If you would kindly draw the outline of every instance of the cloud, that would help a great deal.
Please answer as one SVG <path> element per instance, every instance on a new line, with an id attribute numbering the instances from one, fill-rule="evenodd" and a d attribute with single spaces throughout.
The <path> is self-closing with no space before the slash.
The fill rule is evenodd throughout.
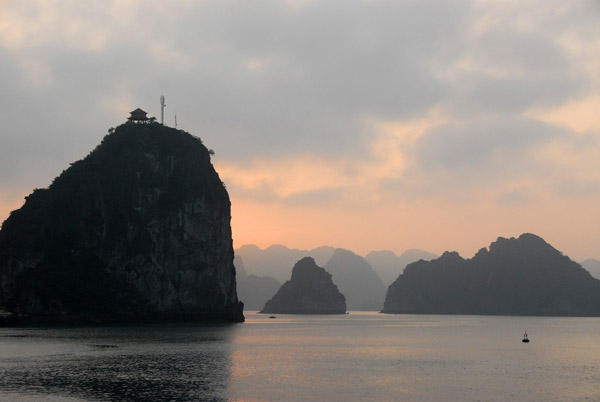
<path id="1" fill-rule="evenodd" d="M 468 171 L 478 175 L 492 175 L 496 172 L 509 170 L 516 165 L 521 166 L 528 166 L 526 159 L 530 157 L 530 151 L 537 147 L 542 147 L 558 137 L 566 135 L 564 131 L 549 125 L 528 119 L 486 119 L 482 121 L 471 121 L 464 123 L 451 123 L 443 126 L 439 126 L 425 133 L 418 141 L 415 148 L 418 168 L 427 171 L 441 170 L 452 171 L 458 171 L 463 174 Z"/>
<path id="2" fill-rule="evenodd" d="M 597 118 L 597 114 L 600 109 L 600 95 L 596 94 L 592 94 L 575 100 L 566 102 L 556 107 L 534 108 L 528 111 L 525 116 L 557 126 L 566 127 L 576 133 L 584 133 L 591 132 L 600 133 L 600 119 Z"/>
<path id="3" fill-rule="evenodd" d="M 597 23 L 600 10 L 596 1 L 469 2 L 360 0 L 308 1 L 237 1 L 203 2 L 184 0 L 173 2 L 122 0 L 95 2 L 38 0 L 26 2 L 5 2 L 0 19 L 0 58 L 2 62 L 0 109 L 0 189 L 5 194 L 46 186 L 70 163 L 85 156 L 111 128 L 124 122 L 130 110 L 140 106 L 152 116 L 159 115 L 159 95 L 167 96 L 166 123 L 173 126 L 176 112 L 179 127 L 200 137 L 215 153 L 214 162 L 236 205 L 245 205 L 251 216 L 238 219 L 250 234 L 258 216 L 267 219 L 276 207 L 278 219 L 292 213 L 295 226 L 303 223 L 302 208 L 331 225 L 339 225 L 338 236 L 371 220 L 382 226 L 370 236 L 386 233 L 391 236 L 403 220 L 428 222 L 433 233 L 445 214 L 463 214 L 480 201 L 477 211 L 500 209 L 516 219 L 529 203 L 547 199 L 575 203 L 582 213 L 598 198 L 600 133 L 597 116 L 600 86 L 600 27 Z M 293 239 L 295 230 L 264 222 L 270 233 L 285 233 Z M 437 210 L 434 220 L 420 204 Z"/>
<path id="4" fill-rule="evenodd" d="M 402 8 L 391 3 L 355 2 L 312 3 L 298 9 L 290 9 L 276 3 L 262 3 L 266 8 L 242 5 L 237 9 L 211 5 L 208 15 L 217 15 L 221 18 L 215 42 L 207 43 L 206 37 L 213 37 L 215 32 L 207 32 L 202 21 L 183 21 L 185 36 L 174 42 L 201 57 L 199 72 L 206 75 L 201 81 L 185 78 L 189 89 L 198 93 L 198 117 L 208 120 L 216 148 L 221 148 L 229 158 L 245 158 L 247 153 L 271 156 L 307 151 L 325 155 L 340 152 L 361 152 L 368 134 L 364 116 L 394 117 L 417 115 L 437 102 L 444 93 L 446 84 L 437 80 L 428 61 L 429 51 L 435 51 L 435 40 L 441 40 L 446 30 L 460 30 L 460 11 L 454 7 L 431 8 L 417 3 Z M 236 148 L 225 146 L 226 141 L 236 141 L 240 146 Z M 198 118 L 192 124 L 204 124 Z"/>

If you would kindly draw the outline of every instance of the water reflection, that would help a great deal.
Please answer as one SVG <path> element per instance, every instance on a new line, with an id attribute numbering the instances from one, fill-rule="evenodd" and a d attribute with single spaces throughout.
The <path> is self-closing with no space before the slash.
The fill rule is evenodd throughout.
<path id="1" fill-rule="evenodd" d="M 367 400 L 388 401 L 583 401 L 600 400 L 599 342 L 600 322 L 597 318 L 570 318 L 385 315 L 370 313 L 335 316 L 279 316 L 276 320 L 246 311 L 246 323 L 226 326 L 175 325 L 171 326 L 141 326 L 118 328 L 0 329 L 0 400 L 17 401 L 226 401 L 298 401 L 317 400 L 359 402 Z M 523 344 L 520 337 L 526 327 L 532 343 Z"/>
<path id="2" fill-rule="evenodd" d="M 230 395 L 236 401 L 278 400 L 293 401 L 320 400 L 354 402 L 369 400 L 396 401 L 576 401 L 600 400 L 598 361 L 600 357 L 600 346 L 597 335 L 600 331 L 599 319 L 518 317 L 385 315 L 370 313 L 355 313 L 343 316 L 297 316 L 279 315 L 276 320 L 245 311 L 246 320 L 234 340 Z M 525 327 L 534 338 L 530 344 L 522 344 L 521 337 Z"/>
<path id="3" fill-rule="evenodd" d="M 76 400 L 127 401 L 189 401 L 193 400 L 212 401 L 225 401 L 231 374 L 231 337 L 236 325 L 211 326 L 191 325 L 173 325 L 165 327 L 154 326 L 106 328 L 74 328 L 46 331 L 41 329 L 31 330 L 7 330 L 13 333 L 0 333 L 0 349 L 4 358 L 0 367 L 0 395 L 10 395 L 21 400 L 39 400 L 40 395 L 72 397 Z M 29 354 L 10 353 L 11 343 L 20 342 L 16 347 L 23 348 L 23 339 L 29 340 L 25 346 L 29 350 Z"/>

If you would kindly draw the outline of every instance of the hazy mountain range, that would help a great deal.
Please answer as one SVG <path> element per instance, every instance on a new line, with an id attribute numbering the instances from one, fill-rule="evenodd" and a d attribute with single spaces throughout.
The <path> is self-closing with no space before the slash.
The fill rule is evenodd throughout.
<path id="1" fill-rule="evenodd" d="M 597 279 L 600 279 L 600 260 L 592 259 L 591 258 L 585 260 L 580 263 L 582 267 L 589 271 L 591 275 Z"/>
<path id="2" fill-rule="evenodd" d="M 239 300 L 243 301 L 245 310 L 259 310 L 263 308 L 267 300 L 278 291 L 281 286 L 281 282 L 274 278 L 269 276 L 258 276 L 254 274 L 248 274 L 245 269 L 241 256 L 236 255 L 234 259 L 234 264 L 236 268 L 237 293 Z"/>
<path id="3" fill-rule="evenodd" d="M 365 258 L 381 279 L 386 288 L 403 272 L 406 265 L 416 261 L 423 260 L 427 261 L 438 257 L 437 255 L 429 252 L 417 249 L 412 249 L 406 251 L 399 256 L 397 256 L 394 252 L 386 250 L 370 252 Z"/>
<path id="4" fill-rule="evenodd" d="M 283 283 L 289 279 L 291 269 L 302 257 L 311 256 L 319 266 L 325 266 L 334 254 L 337 248 L 329 246 L 323 246 L 310 250 L 306 250 L 289 248 L 283 245 L 272 245 L 263 250 L 255 245 L 244 245 L 235 250 L 236 260 L 239 256 L 243 262 L 246 274 L 254 274 L 258 276 L 270 276 Z M 406 251 L 399 256 L 390 250 L 372 251 L 364 257 L 367 262 L 380 278 L 386 287 L 401 274 L 406 265 L 421 259 L 428 260 L 438 257 L 437 255 L 423 250 L 412 249 Z"/>
<path id="5" fill-rule="evenodd" d="M 434 254 L 421 250 L 409 250 L 398 257 L 393 251 L 373 251 L 363 258 L 351 251 L 327 246 L 323 246 L 310 250 L 291 249 L 281 245 L 273 245 L 263 250 L 255 245 L 245 245 L 237 249 L 234 263 L 237 270 L 238 296 L 245 304 L 247 310 L 261 309 L 266 301 L 276 293 L 281 283 L 290 279 L 292 267 L 303 257 L 312 257 L 318 266 L 323 266 L 332 276 L 334 282 L 346 297 L 346 302 L 349 310 L 378 310 L 382 308 L 386 290 L 390 283 L 401 274 L 407 264 L 418 260 L 436 258 Z"/>
<path id="6" fill-rule="evenodd" d="M 324 267 L 326 271 L 331 274 L 334 283 L 346 297 L 346 302 L 348 310 L 356 310 L 377 311 L 382 309 L 385 296 L 386 288 L 378 275 L 363 257 L 359 256 L 351 251 L 343 249 L 336 249 L 333 255 Z"/>
<path id="7" fill-rule="evenodd" d="M 269 276 L 276 279 L 282 283 L 289 279 L 291 270 L 295 263 L 304 257 L 311 256 L 319 267 L 325 265 L 334 253 L 335 248 L 325 246 L 310 250 L 291 249 L 281 245 L 273 245 L 263 250 L 255 245 L 245 245 L 235 250 L 236 257 L 241 257 L 245 268 L 248 274 L 254 274 L 258 276 Z"/>
<path id="8" fill-rule="evenodd" d="M 243 301 L 247 310 L 260 310 L 277 291 L 282 283 L 290 279 L 292 267 L 301 259 L 309 256 L 313 258 L 318 266 L 322 266 L 332 275 L 333 281 L 346 297 L 348 310 L 380 310 L 388 288 L 404 271 L 407 265 L 421 260 L 424 262 L 436 259 L 436 254 L 417 249 L 408 250 L 400 255 L 388 250 L 371 251 L 364 258 L 351 251 L 327 246 L 319 247 L 311 250 L 291 249 L 282 245 L 275 245 L 262 249 L 255 245 L 245 245 L 237 249 L 234 263 L 236 267 L 239 299 Z M 600 278 L 600 260 L 588 259 L 580 263 L 582 267 L 589 271 L 593 277 Z"/>

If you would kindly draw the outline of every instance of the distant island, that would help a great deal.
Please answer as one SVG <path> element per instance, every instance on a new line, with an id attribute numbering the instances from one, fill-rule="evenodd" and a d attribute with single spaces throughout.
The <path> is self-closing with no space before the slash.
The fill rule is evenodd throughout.
<path id="1" fill-rule="evenodd" d="M 87 157 L 72 164 L 46 189 L 35 189 L 20 209 L 12 212 L 0 229 L 0 313 L 16 322 L 107 322 L 173 320 L 210 320 L 243 321 L 243 305 L 237 299 L 230 219 L 230 202 L 228 194 L 211 162 L 209 152 L 200 139 L 186 132 L 160 125 L 138 108 L 125 124 L 113 129 Z"/>
<path id="2" fill-rule="evenodd" d="M 235 249 L 234 263 L 236 267 L 238 296 L 248 310 L 261 309 L 267 300 L 271 298 L 279 288 L 289 277 L 289 267 L 304 257 L 312 257 L 318 266 L 324 267 L 332 276 L 334 282 L 346 297 L 347 309 L 352 310 L 381 311 L 387 287 L 401 274 L 407 264 L 422 259 L 429 260 L 438 256 L 418 249 L 408 250 L 398 256 L 394 252 L 385 250 L 372 251 L 364 258 L 349 250 L 327 246 L 322 246 L 310 250 L 292 249 L 278 243 L 261 250 L 257 245 L 247 244 Z"/>
<path id="3" fill-rule="evenodd" d="M 404 270 L 407 265 L 418 260 L 430 260 L 439 257 L 438 255 L 422 250 L 416 249 L 411 249 L 403 252 L 401 255 L 397 256 L 394 252 L 387 250 L 372 251 L 365 256 L 365 259 L 381 279 L 386 289 Z"/>
<path id="4" fill-rule="evenodd" d="M 349 310 L 370 311 L 378 311 L 382 308 L 385 295 L 385 288 L 381 280 L 372 268 L 363 257 L 357 255 L 351 251 L 339 248 L 338 247 L 324 267 L 327 272 L 331 273 L 333 280 L 340 290 L 346 297 L 347 306 Z"/>
<path id="5" fill-rule="evenodd" d="M 318 267 L 312 257 L 304 257 L 295 264 L 292 271 L 291 279 L 285 282 L 273 297 L 267 301 L 260 313 L 299 314 L 344 314 L 346 310 L 345 296 L 341 293 L 332 281 L 331 276 L 324 268 Z"/>
<path id="6" fill-rule="evenodd" d="M 471 259 L 464 259 L 455 252 L 447 252 L 437 259 L 430 261 L 419 261 L 408 265 L 402 274 L 389 286 L 382 313 L 444 314 L 528 315 L 549 316 L 600 316 L 600 280 L 594 278 L 587 271 L 537 236 L 532 234 L 524 234 L 517 238 L 499 238 L 490 245 L 489 249 L 483 248 Z"/>
<path id="7" fill-rule="evenodd" d="M 600 279 L 600 260 L 598 260 L 590 258 L 585 260 L 580 263 L 582 267 L 589 271 L 592 276 L 597 279 Z"/>
<path id="8" fill-rule="evenodd" d="M 246 244 L 236 249 L 235 252 L 236 257 L 241 257 L 246 270 L 248 274 L 253 274 L 259 277 L 267 276 L 275 279 L 282 283 L 286 281 L 289 277 L 290 268 L 298 261 L 305 257 L 312 257 L 319 266 L 323 266 L 331 257 L 336 249 L 332 247 L 325 246 L 310 250 L 290 249 L 285 246 L 278 244 L 272 245 L 263 250 L 257 246 L 252 244 Z"/>
<path id="9" fill-rule="evenodd" d="M 254 274 L 248 274 L 245 269 L 242 257 L 237 254 L 234 259 L 234 263 L 236 270 L 236 278 L 238 298 L 244 303 L 244 310 L 260 310 L 265 304 L 278 290 L 281 286 L 281 282 L 269 276 L 258 276 Z"/>

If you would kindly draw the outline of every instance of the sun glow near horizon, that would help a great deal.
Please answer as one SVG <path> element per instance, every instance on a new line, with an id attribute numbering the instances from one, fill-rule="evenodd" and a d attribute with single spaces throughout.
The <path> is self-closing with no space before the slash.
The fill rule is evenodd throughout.
<path id="1" fill-rule="evenodd" d="M 364 256 L 370 251 L 386 249 L 399 254 L 408 249 L 417 248 L 440 254 L 445 251 L 458 251 L 464 257 L 469 258 L 498 237 L 516 237 L 523 233 L 534 233 L 544 238 L 555 247 L 579 261 L 588 258 L 598 258 L 597 241 L 600 237 L 600 229 L 592 224 L 600 220 L 600 209 L 595 207 L 596 198 L 589 195 L 600 190 L 597 184 L 600 170 L 600 148 L 574 149 L 562 137 L 531 153 L 531 157 L 569 168 L 565 171 L 558 170 L 549 176 L 526 175 L 490 184 L 481 183 L 464 191 L 436 192 L 434 183 L 426 183 L 417 168 L 411 169 L 411 155 L 420 137 L 427 131 L 444 125 L 449 121 L 438 112 L 432 118 L 406 122 L 382 122 L 373 125 L 378 129 L 369 159 L 355 162 L 297 156 L 293 160 L 279 159 L 262 159 L 258 164 L 241 166 L 217 164 L 217 168 L 230 189 L 232 201 L 232 222 L 235 245 L 254 244 L 262 248 L 281 243 L 291 248 L 310 249 L 325 245 L 350 249 Z M 540 121 L 558 121 L 562 124 L 581 127 L 595 124 L 589 111 L 565 113 L 578 103 L 571 102 L 564 107 L 535 114 Z M 443 172 L 434 179 L 445 187 Z M 387 182 L 406 191 L 386 188 Z M 577 158 L 583 151 L 590 155 L 582 160 Z M 584 239 L 576 234 L 583 232 L 591 234 Z M 596 161 L 596 166 L 583 161 Z M 354 166 L 350 174 L 346 166 Z M 577 175 L 577 182 L 572 181 L 573 174 Z"/>
<path id="2" fill-rule="evenodd" d="M 223 3 L 182 1 L 166 10 L 158 0 L 109 1 L 90 5 L 73 0 L 61 2 L 34 0 L 27 2 L 4 2 L 0 22 L 0 55 L 3 61 L 2 88 L 6 102 L 0 113 L 4 125 L 0 145 L 0 220 L 23 204 L 23 198 L 91 150 L 104 134 L 137 106 L 157 115 L 159 94 L 167 96 L 167 123 L 179 116 L 179 127 L 197 136 L 216 153 L 212 160 L 231 197 L 234 246 L 283 244 L 292 248 L 307 249 L 324 245 L 347 248 L 361 254 L 384 248 L 399 253 L 414 247 L 439 254 L 450 249 L 468 257 L 500 236 L 511 237 L 531 231 L 574 259 L 600 258 L 600 124 L 597 116 L 600 88 L 600 8 L 594 1 L 564 2 L 559 0 L 438 2 L 294 1 L 237 2 L 235 8 Z"/>

